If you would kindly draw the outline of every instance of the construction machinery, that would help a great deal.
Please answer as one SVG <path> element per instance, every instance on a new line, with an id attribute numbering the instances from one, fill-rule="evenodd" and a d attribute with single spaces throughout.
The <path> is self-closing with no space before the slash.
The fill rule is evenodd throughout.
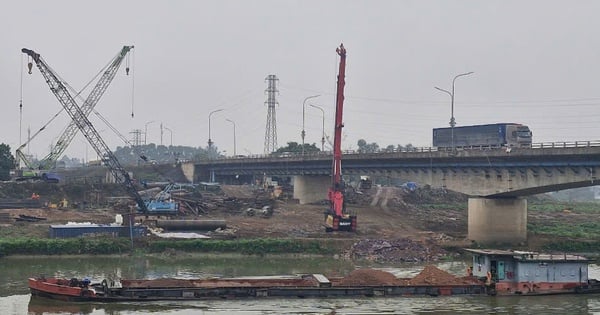
<path id="1" fill-rule="evenodd" d="M 348 231 L 355 232 L 357 227 L 357 217 L 356 213 L 348 213 L 345 206 L 344 199 L 344 194 L 345 186 L 342 179 L 341 168 L 341 160 L 342 156 L 341 145 L 343 123 L 342 119 L 343 115 L 344 91 L 345 81 L 346 50 L 342 44 L 336 50 L 340 58 L 339 71 L 337 80 L 336 105 L 334 132 L 333 156 L 332 167 L 332 182 L 328 192 L 329 208 L 325 213 L 325 226 L 327 232 L 338 231 Z"/>
<path id="2" fill-rule="evenodd" d="M 45 79 L 52 92 L 57 98 L 76 126 L 81 132 L 98 155 L 102 157 L 103 162 L 109 169 L 115 181 L 122 184 L 127 192 L 136 202 L 138 211 L 147 214 L 176 214 L 176 210 L 161 210 L 152 211 L 148 207 L 148 203 L 142 199 L 135 186 L 134 182 L 128 172 L 123 168 L 114 154 L 91 123 L 86 114 L 76 102 L 56 73 L 51 69 L 39 54 L 32 50 L 23 48 L 22 52 L 28 55 L 35 64 Z M 31 62 L 27 65 L 31 68 L 32 64 Z"/>
<path id="3" fill-rule="evenodd" d="M 78 132 L 78 127 L 75 121 L 72 120 L 58 139 L 55 145 L 53 145 L 50 153 L 39 161 L 38 165 L 34 166 L 23 152 L 23 150 L 52 120 L 58 116 L 59 112 L 45 125 L 41 128 L 26 142 L 16 149 L 16 165 L 20 170 L 17 180 L 37 179 L 41 179 L 48 182 L 59 182 L 59 176 L 49 170 L 54 168 L 57 160 L 64 152 Z M 84 116 L 88 117 L 114 78 L 118 69 L 127 55 L 135 46 L 124 46 L 103 70 L 103 73 L 80 108 Z M 130 68 L 127 65 L 126 73 L 128 76 Z M 29 73 L 31 73 L 31 63 L 29 63 Z M 79 96 L 78 92 L 75 96 Z"/>

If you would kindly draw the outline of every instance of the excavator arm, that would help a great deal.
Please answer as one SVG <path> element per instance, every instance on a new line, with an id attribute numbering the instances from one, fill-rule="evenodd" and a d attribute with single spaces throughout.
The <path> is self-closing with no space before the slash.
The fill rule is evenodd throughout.
<path id="1" fill-rule="evenodd" d="M 135 47 L 133 46 L 124 46 L 110 63 L 80 108 L 83 114 L 88 117 L 114 78 L 123 60 L 129 51 Z M 49 169 L 53 168 L 56 161 L 64 152 L 78 132 L 78 127 L 75 121 L 71 121 L 54 146 L 52 146 L 51 152 L 40 161 L 40 169 Z M 129 71 L 127 68 L 127 75 Z"/>
<path id="2" fill-rule="evenodd" d="M 97 154 L 102 157 L 117 182 L 122 183 L 128 194 L 133 197 L 141 211 L 145 213 L 148 211 L 147 206 L 139 194 L 129 174 L 120 164 L 118 160 L 89 120 L 83 110 L 78 106 L 73 97 L 69 92 L 64 84 L 60 81 L 58 77 L 42 58 L 39 54 L 32 50 L 23 47 L 22 52 L 28 55 L 34 62 L 49 86 L 51 91 L 59 101 L 72 120 L 88 141 Z"/>

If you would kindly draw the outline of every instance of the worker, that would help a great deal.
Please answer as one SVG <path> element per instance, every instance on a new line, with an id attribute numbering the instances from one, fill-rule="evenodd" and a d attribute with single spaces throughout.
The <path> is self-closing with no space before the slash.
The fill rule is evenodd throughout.
<path id="1" fill-rule="evenodd" d="M 472 268 L 473 267 L 469 266 L 467 268 L 467 276 L 473 276 Z"/>
<path id="2" fill-rule="evenodd" d="M 34 192 L 33 194 L 32 192 L 31 199 L 35 200 L 39 200 L 40 196 Z"/>

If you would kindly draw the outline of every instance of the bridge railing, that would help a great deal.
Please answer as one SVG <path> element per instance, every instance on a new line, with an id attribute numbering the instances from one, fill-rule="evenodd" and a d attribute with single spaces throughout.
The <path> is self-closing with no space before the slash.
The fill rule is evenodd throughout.
<path id="1" fill-rule="evenodd" d="M 312 152 L 304 152 L 304 156 L 302 153 L 289 152 L 266 154 L 240 155 L 236 156 L 226 156 L 218 158 L 227 160 L 246 159 L 284 158 L 294 160 L 305 158 L 310 158 L 332 156 L 332 151 L 316 151 Z M 447 152 L 452 150 L 452 148 L 422 147 L 404 147 L 389 149 L 385 148 L 369 152 L 365 152 L 358 150 L 344 150 L 342 154 L 345 155 L 383 154 L 388 153 L 404 153 L 408 154 L 413 153 L 436 152 Z M 525 148 L 537 149 L 560 148 L 600 147 L 600 140 L 593 140 L 589 141 L 574 141 L 552 142 L 547 142 L 533 143 Z M 489 145 L 485 146 L 463 146 L 453 148 L 456 150 L 486 150 L 507 149 L 503 146 L 497 145 Z"/>
<path id="2" fill-rule="evenodd" d="M 531 148 L 565 148 L 588 147 L 596 147 L 600 146 L 600 140 L 596 140 L 592 141 L 577 141 L 555 142 L 550 142 L 536 143 L 532 144 Z"/>

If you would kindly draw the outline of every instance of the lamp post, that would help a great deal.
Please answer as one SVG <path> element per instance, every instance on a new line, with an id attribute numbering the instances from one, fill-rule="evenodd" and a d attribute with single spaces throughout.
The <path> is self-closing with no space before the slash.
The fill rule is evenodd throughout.
<path id="1" fill-rule="evenodd" d="M 465 76 L 475 73 L 473 72 L 466 72 L 468 73 L 464 73 L 456 75 L 453 79 L 452 84 L 452 92 L 442 89 L 438 87 L 433 87 L 436 89 L 443 92 L 447 93 L 451 98 L 451 117 L 450 121 L 451 131 L 451 141 L 452 151 L 456 150 L 455 149 L 454 128 L 456 124 L 455 118 L 454 115 L 454 109 L 455 87 L 455 82 L 458 77 Z"/>
<path id="2" fill-rule="evenodd" d="M 233 125 L 233 142 L 234 146 L 233 155 L 235 158 L 236 154 L 236 125 L 234 121 L 229 119 L 226 119 L 226 121 L 228 121 L 232 123 Z"/>
<path id="3" fill-rule="evenodd" d="M 309 99 L 317 97 L 321 95 L 313 95 L 305 98 L 303 102 L 302 121 L 302 129 L 301 134 L 302 142 L 302 146 L 301 151 L 302 149 L 302 155 L 304 155 L 304 148 L 305 130 L 305 109 L 306 101 Z"/>
<path id="4" fill-rule="evenodd" d="M 212 145 L 213 143 L 211 139 L 211 117 L 213 114 L 224 110 L 225 109 L 216 109 L 218 110 L 214 110 L 209 113 L 208 124 L 208 156 L 209 160 L 212 159 L 213 154 L 212 149 Z M 215 175 L 214 170 L 210 170 L 210 181 L 211 183 L 215 181 Z"/>
<path id="5" fill-rule="evenodd" d="M 321 147 L 321 151 L 324 151 L 325 135 L 324 131 L 325 121 L 325 116 L 324 109 L 321 107 L 316 105 L 310 104 L 308 104 L 312 107 L 319 109 L 322 113 L 322 136 L 321 141 L 322 145 Z"/>
<path id="6" fill-rule="evenodd" d="M 145 123 L 144 140 L 144 145 L 147 145 L 147 129 L 148 125 L 155 122 L 153 119 L 152 121 L 150 121 Z"/>
<path id="7" fill-rule="evenodd" d="M 209 113 L 208 126 L 208 138 L 209 156 L 210 154 L 210 153 L 212 146 L 213 143 L 211 139 L 211 117 L 214 113 L 219 112 L 224 110 L 222 109 L 216 109 L 218 110 L 214 110 Z"/>

